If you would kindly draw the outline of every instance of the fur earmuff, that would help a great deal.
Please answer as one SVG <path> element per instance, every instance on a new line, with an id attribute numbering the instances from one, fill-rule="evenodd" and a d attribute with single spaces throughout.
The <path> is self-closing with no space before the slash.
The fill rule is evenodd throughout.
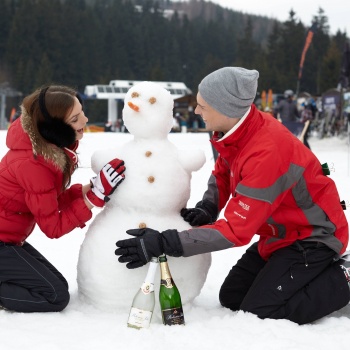
<path id="1" fill-rule="evenodd" d="M 38 129 L 41 136 L 49 142 L 54 144 L 59 147 L 67 147 L 74 143 L 76 139 L 76 135 L 75 130 L 61 119 L 55 116 L 51 116 L 47 110 L 45 103 L 45 94 L 49 87 L 42 89 L 39 95 L 39 106 L 40 110 L 44 117 L 43 121 L 38 122 Z"/>

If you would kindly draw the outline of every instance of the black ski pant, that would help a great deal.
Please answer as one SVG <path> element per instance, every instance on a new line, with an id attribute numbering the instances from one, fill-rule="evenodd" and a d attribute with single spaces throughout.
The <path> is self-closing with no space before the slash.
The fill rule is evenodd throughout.
<path id="1" fill-rule="evenodd" d="M 68 290 L 68 283 L 52 264 L 27 242 L 20 246 L 13 245 L 0 242 L 0 305 L 6 309 L 19 312 L 50 312 L 63 310 L 67 305 L 70 298 Z"/>
<path id="2" fill-rule="evenodd" d="M 321 318 L 347 305 L 350 299 L 350 289 L 340 265 L 340 261 L 336 261 L 337 254 L 322 243 L 298 241 L 290 246 L 275 251 L 267 261 L 263 260 L 259 255 L 256 243 L 249 247 L 243 256 L 231 270 L 225 280 L 220 290 L 219 298 L 222 305 L 234 311 L 241 310 L 255 314 L 260 318 L 285 319 L 301 324 L 309 323 Z"/>

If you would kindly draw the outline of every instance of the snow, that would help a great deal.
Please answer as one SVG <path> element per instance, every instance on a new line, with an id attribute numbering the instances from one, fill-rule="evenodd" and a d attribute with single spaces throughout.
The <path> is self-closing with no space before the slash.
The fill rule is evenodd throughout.
<path id="1" fill-rule="evenodd" d="M 78 229 L 57 240 L 50 240 L 36 228 L 28 241 L 56 266 L 68 280 L 72 299 L 66 309 L 59 313 L 41 313 L 25 314 L 0 311 L 0 350 L 21 350 L 25 349 L 48 350 L 80 350 L 152 349 L 163 348 L 169 350 L 185 348 L 190 350 L 219 348 L 224 349 L 257 349 L 262 350 L 287 349 L 300 350 L 340 348 L 348 345 L 348 333 L 350 329 L 350 305 L 312 324 L 300 326 L 285 320 L 260 320 L 254 315 L 241 312 L 232 312 L 221 307 L 218 300 L 219 289 L 229 270 L 248 247 L 236 248 L 212 253 L 212 264 L 205 284 L 200 295 L 191 303 L 184 308 L 186 326 L 163 326 L 159 312 L 155 314 L 150 329 L 135 330 L 126 326 L 128 314 L 113 311 L 101 311 L 82 302 L 78 297 L 77 276 L 77 263 L 80 248 L 92 219 L 84 229 Z M 312 137 L 309 142 L 313 151 L 322 163 L 326 162 L 335 169 L 330 176 L 336 182 L 341 198 L 349 204 L 349 188 L 350 184 L 349 165 L 349 145 L 347 139 L 335 138 L 319 139 Z M 192 150 L 200 148 L 205 152 L 207 161 L 199 171 L 192 173 L 191 196 L 187 206 L 192 206 L 201 198 L 214 162 L 208 133 L 189 134 L 175 133 L 169 135 L 169 139 L 180 149 Z M 72 183 L 87 183 L 93 174 L 90 165 L 91 156 L 95 150 L 103 148 L 119 147 L 132 139 L 132 135 L 120 133 L 86 133 L 79 148 L 80 160 L 80 167 L 73 176 Z M 0 131 L 0 158 L 8 151 L 5 145 L 6 131 Z M 100 211 L 94 208 L 94 217 Z M 345 213 L 349 219 L 349 208 Z M 130 305 L 134 296 L 130 295 Z M 177 277 L 173 275 L 176 284 Z"/>

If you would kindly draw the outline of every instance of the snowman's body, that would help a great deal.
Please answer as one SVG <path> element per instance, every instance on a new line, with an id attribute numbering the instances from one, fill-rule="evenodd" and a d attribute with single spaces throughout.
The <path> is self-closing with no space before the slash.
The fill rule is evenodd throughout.
<path id="1" fill-rule="evenodd" d="M 111 159 L 116 157 L 124 160 L 126 168 L 124 181 L 117 189 L 104 209 L 96 217 L 90 226 L 80 250 L 78 266 L 78 285 L 80 295 L 88 302 L 101 309 L 117 311 L 130 308 L 133 296 L 141 285 L 147 273 L 148 265 L 138 269 L 130 270 L 120 263 L 114 253 L 116 240 L 132 238 L 125 233 L 129 229 L 147 227 L 161 231 L 168 229 L 184 230 L 190 228 L 180 215 L 180 210 L 185 207 L 190 196 L 191 172 L 199 169 L 206 162 L 203 151 L 180 152 L 167 138 L 172 124 L 172 115 L 173 101 L 169 92 L 153 83 L 143 82 L 130 89 L 125 99 L 123 114 L 124 123 L 135 138 L 120 149 L 95 152 L 92 159 L 92 166 L 95 172 Z M 186 258 L 168 258 L 170 270 L 180 291 L 183 303 L 193 300 L 200 292 L 204 284 L 212 260 L 209 253 Z M 156 276 L 156 291 L 159 285 L 159 275 Z M 157 102 L 150 103 L 153 97 Z"/>

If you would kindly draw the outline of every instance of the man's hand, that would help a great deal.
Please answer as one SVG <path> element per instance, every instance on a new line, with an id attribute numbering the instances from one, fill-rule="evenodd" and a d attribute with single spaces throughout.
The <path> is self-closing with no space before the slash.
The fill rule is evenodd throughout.
<path id="1" fill-rule="evenodd" d="M 218 215 L 217 208 L 214 204 L 207 200 L 204 200 L 198 203 L 197 203 L 195 208 L 188 208 L 190 209 L 185 208 L 181 209 L 180 213 L 186 222 L 190 223 L 191 226 L 199 226 L 209 224 L 215 222 Z"/>
<path id="2" fill-rule="evenodd" d="M 105 203 L 109 200 L 109 194 L 110 196 L 125 178 L 124 172 L 125 170 L 124 161 L 120 160 L 116 158 L 112 160 L 104 166 L 96 177 L 94 177 L 90 180 L 92 188 L 86 194 L 86 199 L 94 206 L 103 207 Z"/>
<path id="3" fill-rule="evenodd" d="M 191 226 L 199 226 L 211 223 L 212 219 L 211 215 L 207 213 L 204 209 L 198 208 L 194 208 L 186 209 L 188 208 L 183 208 L 180 213 L 186 222 L 190 223 Z"/>
<path id="4" fill-rule="evenodd" d="M 116 243 L 118 249 L 115 250 L 115 254 L 120 256 L 117 260 L 122 263 L 127 263 L 126 267 L 130 269 L 141 267 L 149 262 L 152 257 L 157 257 L 164 254 L 177 257 L 183 255 L 183 250 L 177 230 L 168 230 L 161 232 L 148 228 L 141 229 L 133 229 L 125 231 L 130 235 L 136 238 L 121 240 Z"/>

